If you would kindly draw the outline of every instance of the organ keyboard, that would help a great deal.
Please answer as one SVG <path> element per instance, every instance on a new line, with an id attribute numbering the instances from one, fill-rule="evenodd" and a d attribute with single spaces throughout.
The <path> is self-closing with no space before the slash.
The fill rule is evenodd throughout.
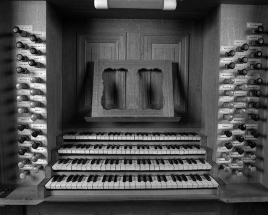
<path id="1" fill-rule="evenodd" d="M 183 189 L 185 194 L 194 193 L 216 194 L 217 190 L 218 184 L 209 174 L 212 166 L 207 160 L 206 148 L 201 145 L 201 136 L 193 132 L 166 132 L 162 133 L 156 132 L 152 133 L 140 132 L 68 132 L 60 136 L 60 142 L 54 152 L 57 159 L 51 162 L 50 166 L 53 173 L 51 178 L 45 183 L 45 187 L 50 195 L 61 195 L 68 190 L 77 190 L 77 194 L 88 195 L 85 190 L 141 190 L 157 190 L 161 189 L 177 191 Z M 193 191 L 189 192 L 188 188 Z"/>
<path id="2" fill-rule="evenodd" d="M 193 188 L 217 188 L 218 184 L 211 176 L 207 174 L 201 175 L 195 174 L 187 175 L 181 174 L 183 175 L 174 174 L 176 175 L 168 175 L 162 174 L 152 175 L 138 175 L 137 176 L 131 175 L 102 175 L 104 176 L 96 175 L 91 175 L 87 176 L 83 175 L 58 175 L 54 176 L 49 180 L 45 186 L 48 189 L 97 189 L 95 190 L 102 189 L 170 189 Z"/>

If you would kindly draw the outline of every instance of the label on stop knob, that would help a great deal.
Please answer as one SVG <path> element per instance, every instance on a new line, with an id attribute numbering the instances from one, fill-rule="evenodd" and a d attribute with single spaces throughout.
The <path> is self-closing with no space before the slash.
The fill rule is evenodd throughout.
<path id="1" fill-rule="evenodd" d="M 255 160 L 254 160 L 249 157 L 244 157 L 240 159 L 245 163 L 255 163 Z"/>
<path id="2" fill-rule="evenodd" d="M 217 152 L 228 152 L 232 151 L 232 149 L 228 149 L 224 146 L 220 147 L 217 147 Z"/>
<path id="3" fill-rule="evenodd" d="M 244 155 L 243 153 L 242 155 L 237 152 L 231 152 L 230 155 L 230 157 L 234 158 L 239 157 L 243 157 Z"/>
<path id="4" fill-rule="evenodd" d="M 256 124 L 246 124 L 247 129 L 257 129 L 258 127 L 258 125 Z"/>
<path id="5" fill-rule="evenodd" d="M 244 146 L 243 148 L 245 152 L 256 151 L 256 147 L 252 148 L 249 146 Z"/>
<path id="6" fill-rule="evenodd" d="M 232 129 L 233 129 L 233 124 L 218 124 L 218 129 L 229 129 L 227 130 Z"/>
<path id="7" fill-rule="evenodd" d="M 229 141 L 227 140 L 232 140 L 232 137 L 228 137 L 225 135 L 218 135 L 217 139 L 219 140 L 223 140 L 221 141 L 226 140 Z"/>
<path id="8" fill-rule="evenodd" d="M 230 123 L 235 124 L 242 124 L 243 123 L 244 124 L 246 120 L 245 118 L 235 118 L 231 121 L 230 122 Z"/>
<path id="9" fill-rule="evenodd" d="M 26 164 L 21 168 L 19 169 L 23 170 L 32 170 L 34 166 L 31 164 Z"/>
<path id="10" fill-rule="evenodd" d="M 236 163 L 232 163 L 228 164 L 229 167 L 233 169 L 242 169 L 243 168 L 243 164 L 242 166 L 240 166 Z"/>
<path id="11" fill-rule="evenodd" d="M 30 123 L 28 122 L 32 123 L 32 121 L 30 117 L 18 117 L 17 120 L 18 122 L 25 123 Z"/>
<path id="12" fill-rule="evenodd" d="M 223 158 L 217 158 L 216 161 L 216 163 L 220 163 L 218 164 L 225 163 L 230 163 L 231 161 L 232 160 L 227 161 Z"/>
<path id="13" fill-rule="evenodd" d="M 32 124 L 29 126 L 33 129 L 47 129 L 47 124 Z"/>
<path id="14" fill-rule="evenodd" d="M 257 140 L 257 138 L 255 138 L 251 135 L 244 135 L 244 139 L 247 140 Z"/>

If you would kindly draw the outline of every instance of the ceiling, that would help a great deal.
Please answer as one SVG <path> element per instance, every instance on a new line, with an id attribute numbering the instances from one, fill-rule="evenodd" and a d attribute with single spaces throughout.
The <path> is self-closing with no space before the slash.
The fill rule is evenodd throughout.
<path id="1" fill-rule="evenodd" d="M 94 0 L 47 0 L 61 15 L 65 17 L 94 18 L 120 18 L 129 19 L 127 18 L 136 19 L 145 19 L 149 18 L 154 19 L 204 19 L 208 15 L 216 8 L 221 4 L 239 4 L 243 5 L 247 4 L 252 5 L 268 5 L 268 0 L 177 0 L 177 8 L 173 11 L 151 10 L 120 9 L 96 10 L 94 6 Z"/>

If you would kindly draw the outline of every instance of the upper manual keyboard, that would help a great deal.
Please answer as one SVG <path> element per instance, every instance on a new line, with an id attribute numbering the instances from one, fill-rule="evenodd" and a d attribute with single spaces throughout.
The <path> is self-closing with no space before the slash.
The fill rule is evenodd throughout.
<path id="1" fill-rule="evenodd" d="M 118 141 L 127 140 L 146 141 L 169 141 L 180 140 L 193 141 L 197 141 L 201 140 L 201 136 L 194 132 L 162 132 L 164 133 L 156 132 L 152 133 L 140 132 L 135 133 L 133 132 L 68 132 L 63 135 L 63 139 L 66 140 L 71 140 L 75 139 L 82 140 L 109 140 Z"/>

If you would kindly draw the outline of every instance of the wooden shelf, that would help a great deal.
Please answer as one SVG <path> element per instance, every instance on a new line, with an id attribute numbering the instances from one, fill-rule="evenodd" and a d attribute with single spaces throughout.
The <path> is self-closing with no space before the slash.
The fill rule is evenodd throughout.
<path id="1" fill-rule="evenodd" d="M 85 117 L 86 122 L 179 122 L 181 118 L 182 117 Z"/>

